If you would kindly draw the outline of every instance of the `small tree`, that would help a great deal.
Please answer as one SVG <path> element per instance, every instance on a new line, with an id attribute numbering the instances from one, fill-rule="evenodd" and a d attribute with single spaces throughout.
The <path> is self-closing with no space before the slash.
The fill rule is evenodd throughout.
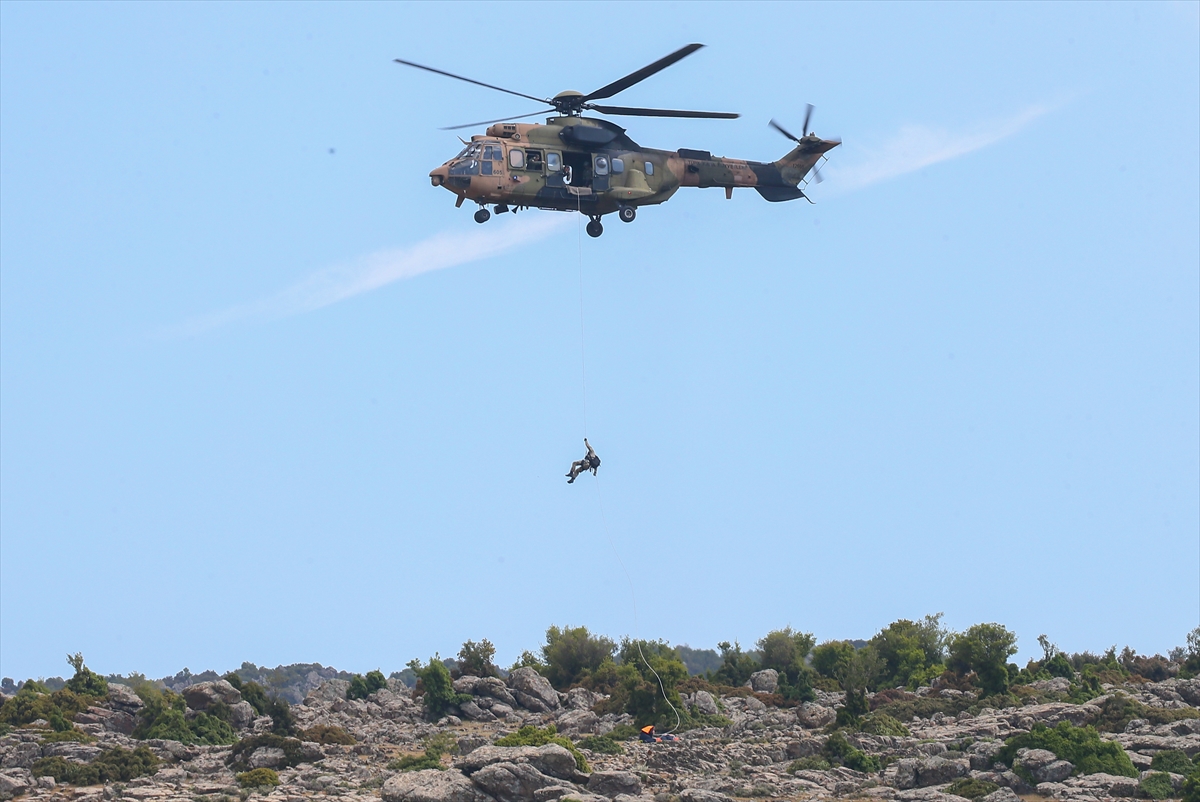
<path id="1" fill-rule="evenodd" d="M 75 670 L 74 676 L 66 682 L 66 687 L 73 692 L 82 696 L 88 696 L 99 697 L 107 695 L 108 691 L 107 681 L 86 667 L 82 653 L 78 652 L 73 655 L 67 655 L 67 661 Z"/>
<path id="2" fill-rule="evenodd" d="M 920 622 L 901 620 L 892 623 L 869 641 L 882 661 L 880 676 L 876 679 L 879 687 L 916 686 L 928 681 L 942 672 L 946 633 L 940 622 L 942 613 L 923 618 Z"/>
<path id="3" fill-rule="evenodd" d="M 453 682 L 449 669 L 436 654 L 426 666 L 422 666 L 419 660 L 415 659 L 407 664 L 419 677 L 419 685 L 424 691 L 424 704 L 430 717 L 436 720 L 451 712 L 455 706 L 470 699 L 469 695 L 456 693 L 453 688 Z"/>
<path id="4" fill-rule="evenodd" d="M 739 643 L 735 641 L 732 645 L 728 642 L 719 642 L 718 647 L 722 661 L 722 666 L 710 675 L 710 680 L 715 683 L 738 687 L 744 685 L 749 679 L 750 675 L 762 667 L 754 655 L 743 652 Z"/>
<path id="5" fill-rule="evenodd" d="M 786 698 L 799 701 L 807 701 L 814 698 L 811 683 L 811 669 L 807 666 L 806 659 L 813 648 L 815 641 L 811 633 L 796 632 L 789 627 L 771 632 L 758 642 L 762 667 L 775 669 L 780 674 L 778 692 Z"/>
<path id="6" fill-rule="evenodd" d="M 477 644 L 470 640 L 464 642 L 458 655 L 459 661 L 459 669 L 462 675 L 469 675 L 481 677 L 494 677 L 499 676 L 499 671 L 492 661 L 495 654 L 495 646 L 486 638 Z"/>
<path id="7" fill-rule="evenodd" d="M 961 676 L 975 671 L 983 696 L 1007 693 L 1009 677 L 1007 663 L 1008 657 L 1016 653 L 1017 636 L 1001 625 L 992 623 L 974 625 L 964 632 L 957 635 L 951 640 L 949 667 Z"/>
<path id="8" fill-rule="evenodd" d="M 365 677 L 356 674 L 351 680 L 346 695 L 346 699 L 365 699 L 373 693 L 387 687 L 387 680 L 380 670 L 374 670 L 367 673 Z"/>
<path id="9" fill-rule="evenodd" d="M 633 716 L 638 726 L 649 724 L 674 726 L 676 714 L 682 719 L 687 715 L 676 686 L 688 678 L 687 668 L 669 645 L 662 641 L 635 641 L 624 638 L 620 652 L 620 665 L 616 667 L 616 686 L 613 692 L 613 698 L 624 705 L 624 711 Z"/>
<path id="10" fill-rule="evenodd" d="M 556 689 L 564 690 L 578 683 L 607 661 L 611 661 L 616 648 L 616 643 L 607 637 L 592 635 L 584 625 L 577 628 L 552 626 L 546 632 L 546 643 L 542 648 L 542 657 L 545 667 L 541 671 Z"/>
<path id="11" fill-rule="evenodd" d="M 812 655 L 811 666 L 820 676 L 833 679 L 838 678 L 849 665 L 854 658 L 856 650 L 853 644 L 847 641 L 828 641 L 814 648 Z"/>

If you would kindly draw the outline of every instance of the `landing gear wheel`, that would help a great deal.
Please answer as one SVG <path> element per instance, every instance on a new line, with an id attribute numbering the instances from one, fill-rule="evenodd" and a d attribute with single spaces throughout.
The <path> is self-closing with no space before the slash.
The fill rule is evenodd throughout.
<path id="1" fill-rule="evenodd" d="M 636 218 L 636 208 L 629 206 L 619 208 L 618 216 L 621 221 L 625 223 L 630 223 Z"/>
<path id="2" fill-rule="evenodd" d="M 601 236 L 603 232 L 603 227 L 601 223 L 598 219 L 590 221 L 587 225 L 585 230 L 590 237 L 596 238 Z"/>
<path id="3" fill-rule="evenodd" d="M 474 213 L 474 219 L 476 222 L 481 224 L 486 222 L 491 218 L 491 214 L 486 208 L 482 208 Z"/>

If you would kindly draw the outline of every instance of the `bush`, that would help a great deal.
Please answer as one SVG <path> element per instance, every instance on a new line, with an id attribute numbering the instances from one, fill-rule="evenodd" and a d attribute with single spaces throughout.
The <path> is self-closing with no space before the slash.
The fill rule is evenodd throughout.
<path id="1" fill-rule="evenodd" d="M 62 731 L 51 731 L 41 736 L 41 743 L 75 742 L 86 743 L 96 741 L 95 737 L 76 728 L 72 727 L 71 729 Z"/>
<path id="2" fill-rule="evenodd" d="M 728 642 L 722 642 L 718 644 L 722 661 L 721 667 L 708 677 L 711 682 L 740 688 L 748 682 L 750 675 L 759 670 L 761 666 L 755 656 L 742 651 L 740 645 L 736 642 L 732 645 Z"/>
<path id="3" fill-rule="evenodd" d="M 970 778 L 959 778 L 944 789 L 945 793 L 966 798 L 972 800 L 977 800 L 999 789 L 997 784 L 989 781 Z"/>
<path id="4" fill-rule="evenodd" d="M 350 700 L 358 700 L 365 699 L 374 692 L 387 687 L 387 679 L 378 669 L 367 673 L 366 677 L 356 674 L 351 680 L 345 697 Z"/>
<path id="5" fill-rule="evenodd" d="M 235 779 L 240 786 L 244 788 L 257 788 L 269 786 L 276 786 L 280 785 L 280 780 L 277 773 L 273 769 L 267 768 L 258 768 L 237 774 Z"/>
<path id="6" fill-rule="evenodd" d="M 460 674 L 482 677 L 499 677 L 499 671 L 492 661 L 495 654 L 495 646 L 486 638 L 477 644 L 469 640 L 464 642 L 458 656 Z"/>
<path id="7" fill-rule="evenodd" d="M 611 662 L 613 654 L 616 650 L 616 642 L 606 637 L 592 635 L 584 625 L 576 628 L 552 626 L 546 631 L 546 643 L 541 649 L 543 666 L 540 670 L 557 690 L 564 690 L 579 683 L 606 662 Z"/>
<path id="8" fill-rule="evenodd" d="M 429 769 L 446 770 L 441 760 L 442 755 L 456 746 L 450 733 L 442 732 L 429 737 L 425 739 L 425 749 L 423 754 L 403 756 L 390 762 L 387 767 L 394 771 L 413 771 Z"/>
<path id="9" fill-rule="evenodd" d="M 1115 742 L 1101 741 L 1098 732 L 1091 726 L 1077 727 L 1064 720 L 1052 729 L 1037 723 L 1030 732 L 1014 736 L 1006 740 L 1004 749 L 996 756 L 997 760 L 1011 767 L 1017 750 L 1021 748 L 1048 749 L 1059 758 L 1075 765 L 1075 774 L 1091 774 L 1101 772 L 1120 776 L 1135 777 L 1139 776 L 1125 751 Z"/>
<path id="10" fill-rule="evenodd" d="M 884 713 L 902 722 L 910 721 L 913 717 L 928 718 L 935 713 L 940 712 L 948 716 L 956 715 L 974 704 L 973 700 L 962 696 L 954 697 L 943 696 L 939 693 L 932 693 L 927 696 L 889 702 L 876 707 L 874 711 Z"/>
<path id="11" fill-rule="evenodd" d="M 638 728 L 650 724 L 662 727 L 674 727 L 677 723 L 681 726 L 690 725 L 691 718 L 681 700 L 677 687 L 679 683 L 690 678 L 686 668 L 669 645 L 662 641 L 636 641 L 625 638 L 619 651 L 620 665 L 615 667 L 616 683 L 608 703 L 620 705 L 622 710 L 633 717 Z"/>
<path id="12" fill-rule="evenodd" d="M 1167 772 L 1188 776 L 1198 767 L 1187 754 L 1180 750 L 1164 750 L 1154 754 L 1150 767 L 1152 771 Z"/>
<path id="13" fill-rule="evenodd" d="M 530 724 L 520 728 L 517 732 L 496 740 L 494 744 L 498 746 L 542 746 L 553 742 L 569 750 L 574 757 L 579 772 L 590 772 L 590 768 L 585 758 L 572 741 L 565 736 L 558 735 L 555 725 L 550 724 L 544 730 Z"/>
<path id="14" fill-rule="evenodd" d="M 51 692 L 39 683 L 29 680 L 10 698 L 0 708 L 0 723 L 16 726 L 23 726 L 39 719 L 43 719 L 50 723 L 55 730 L 65 731 L 73 727 L 70 722 L 76 714 L 87 709 L 94 697 L 82 696 L 66 688 Z"/>
<path id="15" fill-rule="evenodd" d="M 1101 714 L 1095 725 L 1100 732 L 1123 732 L 1128 723 L 1134 719 L 1144 719 L 1157 726 L 1181 720 L 1200 717 L 1200 710 L 1192 708 L 1173 709 L 1150 707 L 1120 693 L 1114 693 L 1101 703 Z"/>
<path id="16" fill-rule="evenodd" d="M 624 748 L 610 735 L 603 735 L 601 736 L 590 736 L 582 739 L 578 744 L 579 747 L 600 754 L 624 754 Z"/>
<path id="17" fill-rule="evenodd" d="M 75 668 L 75 675 L 66 684 L 66 688 L 80 696 L 101 697 L 107 695 L 108 691 L 107 681 L 87 668 L 81 653 L 67 656 L 67 662 Z"/>
<path id="18" fill-rule="evenodd" d="M 1042 664 L 1041 669 L 1048 673 L 1052 677 L 1058 677 L 1073 680 L 1075 675 L 1075 671 L 1073 666 L 1067 658 L 1061 653 L 1055 653 L 1051 658 Z"/>
<path id="19" fill-rule="evenodd" d="M 291 736 L 296 734 L 297 726 L 287 701 L 277 696 L 269 696 L 259 683 L 252 681 L 243 681 L 236 673 L 231 672 L 222 677 L 241 693 L 243 700 L 249 703 L 260 716 L 270 716 L 272 720 L 272 733 L 282 736 Z"/>
<path id="20" fill-rule="evenodd" d="M 437 655 L 423 668 L 419 660 L 413 659 L 408 665 L 418 676 L 418 690 L 423 691 L 423 702 L 429 717 L 435 720 L 447 715 L 459 704 L 471 700 L 470 695 L 456 693 L 453 689 L 453 681 L 449 670 Z"/>
<path id="21" fill-rule="evenodd" d="M 822 771 L 828 770 L 831 766 L 829 762 L 823 758 L 816 755 L 811 755 L 795 760 L 787 766 L 786 772 L 794 774 L 799 771 L 805 770 Z"/>
<path id="22" fill-rule="evenodd" d="M 61 757 L 40 758 L 32 765 L 32 776 L 52 776 L 56 782 L 77 785 L 93 785 L 115 781 L 124 782 L 157 772 L 159 760 L 146 746 L 140 746 L 131 751 L 120 747 L 105 750 L 90 763 L 84 764 L 68 761 Z"/>
<path id="23" fill-rule="evenodd" d="M 260 735 L 244 738 L 236 743 L 233 747 L 228 758 L 229 764 L 237 770 L 245 771 L 249 770 L 248 759 L 257 748 L 273 748 L 282 750 L 284 754 L 283 768 L 293 767 L 307 760 L 304 748 L 299 740 L 295 738 L 281 736 L 273 733 L 265 733 Z"/>
<path id="24" fill-rule="evenodd" d="M 1200 766 L 1188 776 L 1183 785 L 1182 792 L 1182 798 L 1183 802 L 1200 802 Z M 1189 635 L 1189 643 L 1191 643 L 1191 638 Z"/>
<path id="25" fill-rule="evenodd" d="M 860 719 L 858 726 L 858 731 L 874 735 L 882 735 L 900 737 L 911 737 L 911 731 L 901 722 L 886 713 L 877 712 L 867 714 Z"/>
<path id="26" fill-rule="evenodd" d="M 1141 795 L 1149 799 L 1160 800 L 1166 799 L 1174 796 L 1174 791 L 1170 776 L 1163 772 L 1156 772 L 1148 774 L 1145 778 L 1140 780 L 1138 788 Z"/>
<path id="27" fill-rule="evenodd" d="M 139 721 L 132 735 L 139 740 L 158 739 L 174 740 L 187 744 L 227 745 L 238 742 L 237 735 L 227 722 L 203 712 L 190 721 L 185 718 L 186 703 L 182 696 L 169 690 L 160 690 L 148 683 L 142 683 L 135 690 L 145 704 L 139 714 Z"/>
<path id="28" fill-rule="evenodd" d="M 356 739 L 340 726 L 319 724 L 299 732 L 300 740 L 326 744 L 333 744 L 352 745 L 357 743 Z"/>
<path id="29" fill-rule="evenodd" d="M 841 766 L 865 773 L 873 773 L 879 771 L 880 767 L 878 759 L 868 755 L 853 747 L 841 732 L 834 732 L 826 741 L 822 749 L 821 755 L 832 765 Z"/>
<path id="30" fill-rule="evenodd" d="M 1015 634 L 998 624 L 976 624 L 952 638 L 949 647 L 950 657 L 948 667 L 962 676 L 975 671 L 983 695 L 1006 694 L 1010 683 L 1006 659 L 1017 651 Z"/>

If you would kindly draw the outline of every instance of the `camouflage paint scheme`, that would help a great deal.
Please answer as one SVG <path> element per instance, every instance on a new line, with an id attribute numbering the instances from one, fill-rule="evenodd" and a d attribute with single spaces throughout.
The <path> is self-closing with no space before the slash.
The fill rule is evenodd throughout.
<path id="1" fill-rule="evenodd" d="M 841 143 L 808 134 L 793 150 L 780 159 L 770 163 L 715 157 L 705 151 L 684 149 L 669 151 L 642 148 L 628 136 L 623 128 L 607 121 L 577 116 L 550 117 L 545 124 L 500 123 L 490 126 L 484 135 L 475 135 L 462 154 L 430 172 L 432 186 L 442 186 L 458 196 L 457 206 L 468 200 L 483 204 L 497 204 L 497 211 L 508 211 L 507 207 L 578 211 L 595 219 L 620 209 L 659 204 L 671 198 L 680 187 L 724 187 L 729 198 L 736 187 L 754 188 L 768 201 L 785 201 L 805 197 L 799 185 L 824 154 Z M 569 165 L 572 175 L 571 186 L 564 179 Z"/>

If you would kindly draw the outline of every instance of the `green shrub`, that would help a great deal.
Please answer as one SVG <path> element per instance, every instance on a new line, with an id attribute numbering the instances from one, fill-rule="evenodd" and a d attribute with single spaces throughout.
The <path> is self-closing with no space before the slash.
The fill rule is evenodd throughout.
<path id="1" fill-rule="evenodd" d="M 995 758 L 1011 767 L 1017 750 L 1021 748 L 1048 749 L 1059 758 L 1075 764 L 1075 774 L 1091 774 L 1101 772 L 1120 776 L 1135 777 L 1139 776 L 1125 751 L 1115 742 L 1101 741 L 1097 731 L 1091 726 L 1077 727 L 1064 720 L 1052 729 L 1037 723 L 1030 732 L 1014 736 L 1006 740 L 1004 749 Z"/>
<path id="2" fill-rule="evenodd" d="M 812 755 L 795 760 L 787 766 L 786 772 L 794 774 L 799 771 L 805 770 L 822 771 L 828 770 L 831 766 L 829 762 L 820 756 Z"/>
<path id="3" fill-rule="evenodd" d="M 108 691 L 107 681 L 102 677 L 89 670 L 84 663 L 83 655 L 77 652 L 76 654 L 67 656 L 67 662 L 75 668 L 75 674 L 66 684 L 66 688 L 81 696 L 100 697 L 107 695 Z"/>
<path id="4" fill-rule="evenodd" d="M 86 743 L 96 741 L 95 737 L 87 733 L 76 728 L 72 728 L 68 730 L 47 732 L 41 736 L 41 743 L 75 742 Z"/>
<path id="5" fill-rule="evenodd" d="M 1174 791 L 1169 774 L 1162 772 L 1155 772 L 1148 775 L 1139 782 L 1138 788 L 1141 795 L 1149 799 L 1160 800 L 1166 799 L 1174 796 Z"/>
<path id="6" fill-rule="evenodd" d="M 286 768 L 298 765 L 306 760 L 304 748 L 299 740 L 295 738 L 281 736 L 273 733 L 264 734 L 243 738 L 234 745 L 227 760 L 234 769 L 242 771 L 249 770 L 248 760 L 255 750 L 261 747 L 280 749 L 284 752 L 284 759 L 282 767 Z"/>
<path id="7" fill-rule="evenodd" d="M 856 650 L 853 644 L 848 641 L 828 641 L 812 649 L 811 666 L 816 673 L 824 678 L 837 679 L 849 664 Z"/>
<path id="8" fill-rule="evenodd" d="M 443 754 L 457 748 L 453 736 L 447 732 L 441 732 L 426 738 L 424 742 L 425 749 L 423 754 L 405 755 L 390 762 L 387 767 L 394 771 L 414 771 L 428 769 L 446 770 L 441 759 Z"/>
<path id="9" fill-rule="evenodd" d="M 1150 707 L 1120 693 L 1115 693 L 1105 699 L 1101 706 L 1101 714 L 1095 725 L 1098 730 L 1104 732 L 1122 732 L 1132 719 L 1144 719 L 1155 725 L 1169 724 L 1179 720 L 1200 717 L 1200 710 L 1191 707 L 1180 709 L 1173 709 Z"/>
<path id="10" fill-rule="evenodd" d="M 459 663 L 458 668 L 461 674 L 482 677 L 499 677 L 499 671 L 492 661 L 495 654 L 495 646 L 486 638 L 477 644 L 469 640 L 464 642 L 458 656 Z"/>
<path id="11" fill-rule="evenodd" d="M 1045 671 L 1052 677 L 1058 677 L 1065 678 L 1070 680 L 1074 679 L 1075 673 L 1074 667 L 1066 657 L 1060 652 L 1054 654 L 1051 658 L 1042 664 L 1041 669 Z"/>
<path id="12" fill-rule="evenodd" d="M 998 785 L 989 781 L 970 778 L 959 778 L 944 789 L 944 793 L 962 797 L 972 800 L 977 800 L 999 789 Z"/>
<path id="13" fill-rule="evenodd" d="M 450 713 L 455 706 L 471 699 L 470 695 L 456 693 L 453 689 L 453 681 L 449 670 L 439 657 L 435 655 L 424 668 L 419 660 L 413 659 L 408 665 L 418 676 L 418 689 L 423 691 L 424 705 L 429 716 L 435 720 Z"/>
<path id="14" fill-rule="evenodd" d="M 610 735 L 603 735 L 601 736 L 591 736 L 581 739 L 577 746 L 599 754 L 624 754 L 624 748 Z"/>
<path id="15" fill-rule="evenodd" d="M 749 679 L 750 675 L 762 668 L 755 656 L 742 651 L 740 644 L 736 642 L 732 645 L 725 641 L 718 644 L 722 661 L 721 667 L 707 678 L 714 683 L 736 687 L 742 687 Z"/>
<path id="16" fill-rule="evenodd" d="M 258 768 L 237 774 L 235 778 L 238 784 L 244 788 L 257 788 L 269 786 L 276 786 L 280 785 L 280 780 L 276 771 L 269 768 Z"/>
<path id="17" fill-rule="evenodd" d="M 811 633 L 793 631 L 790 626 L 779 630 L 771 631 L 759 641 L 757 645 L 761 656 L 760 663 L 763 669 L 774 669 L 779 672 L 779 686 L 776 692 L 789 701 L 809 701 L 815 698 L 812 689 L 811 670 L 808 666 L 806 660 L 814 645 L 815 641 Z"/>
<path id="18" fill-rule="evenodd" d="M 1182 792 L 1182 798 L 1183 802 L 1200 802 L 1200 767 L 1196 767 L 1198 768 L 1189 774 L 1183 785 Z M 1189 643 L 1191 642 L 1189 636 Z"/>
<path id="19" fill-rule="evenodd" d="M 345 698 L 352 700 L 358 700 L 365 699 L 374 692 L 387 687 L 387 680 L 380 670 L 374 670 L 367 673 L 365 677 L 357 674 L 351 679 Z"/>
<path id="20" fill-rule="evenodd" d="M 234 730 L 226 721 L 204 712 L 198 713 L 191 721 L 185 718 L 186 702 L 182 696 L 169 690 L 160 690 L 147 682 L 138 686 L 136 691 L 145 704 L 139 714 L 139 721 L 132 735 L 139 740 L 158 739 L 174 740 L 185 744 L 224 745 L 236 743 L 238 739 Z"/>
<path id="21" fill-rule="evenodd" d="M 542 746 L 553 742 L 569 750 L 574 757 L 578 769 L 582 772 L 590 772 L 590 768 L 584 756 L 567 736 L 558 735 L 555 725 L 550 724 L 544 730 L 530 724 L 520 728 L 517 732 L 496 740 L 494 744 L 498 746 Z"/>
<path id="22" fill-rule="evenodd" d="M 84 764 L 68 761 L 61 757 L 42 758 L 34 762 L 32 769 L 33 776 L 52 776 L 56 782 L 77 785 L 94 785 L 113 781 L 125 782 L 140 776 L 152 774 L 157 770 L 159 760 L 146 746 L 140 746 L 131 751 L 120 747 L 105 750 L 90 763 Z"/>
<path id="23" fill-rule="evenodd" d="M 253 681 L 243 682 L 236 673 L 232 672 L 222 677 L 241 693 L 243 700 L 249 703 L 260 716 L 270 716 L 272 720 L 272 733 L 282 736 L 296 735 L 297 725 L 286 700 L 268 695 L 261 685 Z"/>
<path id="24" fill-rule="evenodd" d="M 41 718 L 50 723 L 55 730 L 64 731 L 72 727 L 71 721 L 75 715 L 87 709 L 95 697 L 80 695 L 65 687 L 53 692 L 48 691 L 42 684 L 29 680 L 10 698 L 0 707 L 0 722 L 13 726 L 23 726 Z"/>
<path id="25" fill-rule="evenodd" d="M 614 727 L 606 736 L 616 741 L 623 741 L 632 740 L 638 738 L 640 734 L 639 729 L 633 725 L 625 724 L 621 724 Z"/>
<path id="26" fill-rule="evenodd" d="M 874 735 L 882 735 L 900 737 L 912 736 L 910 730 L 898 720 L 883 712 L 865 714 L 859 721 L 858 731 Z"/>
<path id="27" fill-rule="evenodd" d="M 1186 776 L 1190 775 L 1197 767 L 1191 758 L 1184 752 L 1180 750 L 1163 750 L 1154 755 L 1151 764 L 1150 769 L 1154 771 L 1175 773 Z"/>
<path id="28" fill-rule="evenodd" d="M 974 671 L 983 695 L 1003 694 L 1008 691 L 1009 677 L 1007 665 L 1008 657 L 1017 652 L 1016 635 L 999 624 L 990 623 L 975 625 L 950 639 L 948 667 L 962 676 Z"/>
<path id="29" fill-rule="evenodd" d="M 352 745 L 358 742 L 355 738 L 340 726 L 319 724 L 299 732 L 300 740 L 326 744 Z"/>
<path id="30" fill-rule="evenodd" d="M 874 711 L 886 714 L 902 722 L 911 721 L 913 717 L 928 718 L 935 713 L 940 712 L 948 716 L 956 715 L 972 705 L 973 701 L 965 697 L 949 697 L 943 696 L 938 693 L 932 693 L 926 696 L 894 701 L 876 707 Z"/>
<path id="31" fill-rule="evenodd" d="M 552 626 L 546 631 L 546 643 L 541 650 L 541 660 L 543 667 L 539 669 L 556 689 L 564 690 L 580 682 L 607 662 L 611 663 L 617 644 L 605 636 L 592 635 L 585 626 L 575 628 Z"/>
<path id="32" fill-rule="evenodd" d="M 865 773 L 874 773 L 881 769 L 877 758 L 867 755 L 852 746 L 841 732 L 834 732 L 826 741 L 822 749 L 821 755 L 832 765 L 838 765 Z"/>

